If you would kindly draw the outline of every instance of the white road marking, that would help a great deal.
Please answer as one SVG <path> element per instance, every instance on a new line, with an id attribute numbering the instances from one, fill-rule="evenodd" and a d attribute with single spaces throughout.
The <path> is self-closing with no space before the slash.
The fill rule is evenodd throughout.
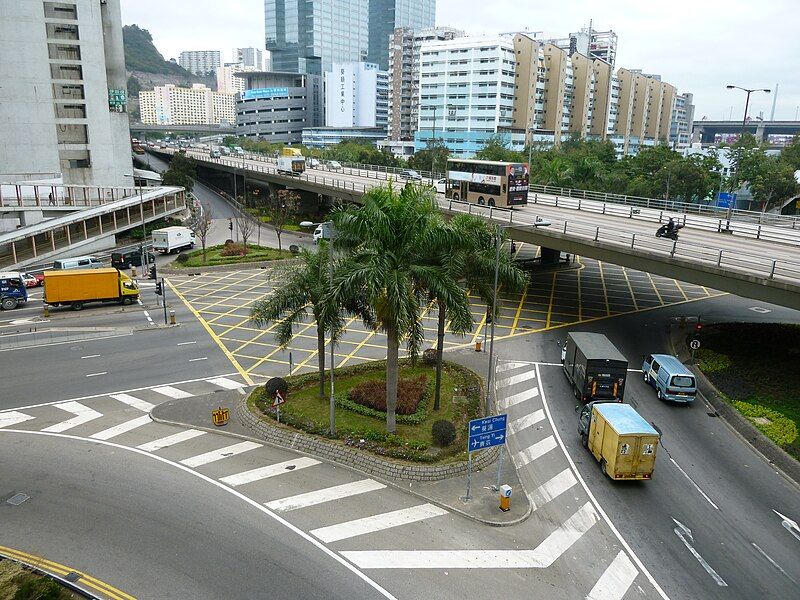
<path id="1" fill-rule="evenodd" d="M 328 543 L 388 529 L 448 514 L 446 510 L 432 504 L 425 504 L 371 516 L 309 531 L 310 533 L 323 541 Z"/>
<path id="2" fill-rule="evenodd" d="M 158 393 L 169 397 L 175 399 L 180 399 L 189 398 L 194 396 L 194 394 L 189 393 L 168 385 L 151 388 L 153 391 Z"/>
<path id="3" fill-rule="evenodd" d="M 265 503 L 265 506 L 271 509 L 279 511 L 289 511 L 335 500 L 384 488 L 387 486 L 371 479 L 366 479 L 301 494 Z"/>
<path id="4" fill-rule="evenodd" d="M 345 551 L 340 554 L 362 569 L 461 569 L 484 568 L 491 569 L 506 568 L 546 568 L 550 566 L 596 523 L 600 519 L 591 504 L 587 502 L 574 514 L 533 550 L 482 550 L 386 551 Z"/>
<path id="5" fill-rule="evenodd" d="M 64 340 L 66 341 L 54 342 L 50 342 L 39 344 L 35 344 L 18 347 L 7 348 L 0 350 L 0 353 L 5 352 L 20 352 L 26 350 L 44 347 L 49 347 L 58 345 L 75 344 L 75 340 Z M 133 336 L 133 332 L 128 332 L 128 333 L 108 335 L 106 336 L 99 336 L 84 340 L 81 341 L 82 344 L 104 340 L 112 338 Z"/>
<path id="6" fill-rule="evenodd" d="M 552 435 L 520 451 L 516 455 L 517 459 L 515 462 L 518 468 L 536 460 L 549 451 L 557 447 L 557 443 Z"/>
<path id="7" fill-rule="evenodd" d="M 773 512 L 777 515 L 782 519 L 782 526 L 793 536 L 800 541 L 800 526 L 798 526 L 798 523 L 786 516 L 773 509 Z"/>
<path id="8" fill-rule="evenodd" d="M 81 359 L 86 359 L 99 357 L 102 355 L 100 354 L 92 354 L 94 355 L 90 355 L 82 356 Z"/>
<path id="9" fill-rule="evenodd" d="M 778 570 L 791 581 L 796 584 L 798 583 L 779 565 L 762 549 L 754 542 L 751 542 L 752 546 Z"/>
<path id="10" fill-rule="evenodd" d="M 620 551 L 595 584 L 587 596 L 587 600 L 621 600 L 624 596 L 638 574 L 638 571 L 629 558 L 623 551 Z"/>
<path id="11" fill-rule="evenodd" d="M 535 370 L 531 370 L 515 375 L 511 376 L 507 378 L 498 380 L 497 385 L 501 387 L 514 385 L 531 379 L 535 379 L 536 375 Z"/>
<path id="12" fill-rule="evenodd" d="M 16 411 L 9 411 L 11 412 L 0 413 L 0 428 L 6 427 L 34 419 L 35 417 Z"/>
<path id="13" fill-rule="evenodd" d="M 560 447 L 574 474 L 577 478 L 590 500 L 595 509 L 612 531 L 635 564 L 651 584 L 663 600 L 669 600 L 668 596 L 632 549 L 611 520 L 606 513 L 579 472 L 572 458 L 567 451 L 562 439 L 555 425 L 546 400 L 545 394 L 542 393 L 542 403 L 555 436 Z M 539 364 L 536 364 L 537 378 L 541 380 Z"/>
<path id="14" fill-rule="evenodd" d="M 48 432 L 59 433 L 65 431 L 103 416 L 102 414 L 84 405 L 77 402 L 63 402 L 54 406 L 65 411 L 73 413 L 75 417 L 50 426 L 41 431 Z"/>
<path id="15" fill-rule="evenodd" d="M 96 373 L 86 374 L 86 377 L 93 377 L 105 375 L 108 373 L 106 372 L 100 372 Z"/>
<path id="16" fill-rule="evenodd" d="M 527 414 L 509 423 L 508 428 L 511 434 L 517 434 L 524 429 L 533 425 L 545 419 L 545 417 L 543 409 L 539 409 L 534 412 Z"/>
<path id="17" fill-rule="evenodd" d="M 144 415 L 99 432 L 89 436 L 94 439 L 107 440 L 122 434 L 149 423 L 152 421 L 149 415 Z"/>
<path id="18" fill-rule="evenodd" d="M 753 306 L 755 307 L 750 307 L 749 310 L 759 313 L 764 314 L 770 313 L 772 309 L 768 309 L 763 307 L 757 306 Z"/>
<path id="19" fill-rule="evenodd" d="M 119 394 L 112 394 L 110 397 L 121 402 L 144 412 L 150 412 L 155 406 L 155 405 L 125 393 L 121 393 Z"/>
<path id="20" fill-rule="evenodd" d="M 219 377 L 215 378 L 206 380 L 210 383 L 226 389 L 237 389 L 245 387 L 245 385 L 236 381 L 229 379 L 225 377 Z"/>
<path id="21" fill-rule="evenodd" d="M 569 468 L 568 467 L 537 488 L 534 492 L 530 494 L 530 500 L 534 510 L 539 508 L 577 484 L 577 480 Z M 541 502 L 535 502 L 536 498 L 541 499 Z"/>
<path id="22" fill-rule="evenodd" d="M 524 401 L 535 398 L 540 394 L 538 388 L 533 388 L 512 395 L 505 398 L 504 403 L 503 403 L 505 407 L 509 407 Z"/>
<path id="23" fill-rule="evenodd" d="M 262 445 L 251 441 L 246 441 L 201 454 L 179 461 L 185 465 L 193 468 L 214 462 L 228 457 L 233 456 L 258 448 L 262 447 Z"/>
<path id="24" fill-rule="evenodd" d="M 197 358 L 189 359 L 188 363 L 189 362 L 194 362 L 208 360 L 208 358 L 206 357 L 201 357 Z"/>
<path id="25" fill-rule="evenodd" d="M 137 448 L 145 451 L 152 452 L 201 436 L 206 432 L 190 429 L 173 434 L 157 440 L 140 445 Z"/>
<path id="26" fill-rule="evenodd" d="M 198 343 L 195 341 L 190 341 L 186 342 L 178 343 L 177 346 L 181 346 L 194 344 Z"/>
<path id="27" fill-rule="evenodd" d="M 673 517 L 673 521 L 678 525 L 674 529 L 674 533 L 679 537 L 686 547 L 706 571 L 714 580 L 718 586 L 727 587 L 727 584 L 721 576 L 712 568 L 691 544 L 694 540 L 690 529 Z"/>
<path id="28" fill-rule="evenodd" d="M 241 485 L 260 480 L 283 474 L 290 473 L 296 470 L 320 464 L 320 461 L 311 458 L 302 457 L 246 471 L 236 474 L 220 478 L 221 482 L 235 487 Z"/>
<path id="29" fill-rule="evenodd" d="M 526 367 L 530 366 L 534 364 L 533 362 L 505 361 L 498 363 L 496 370 L 497 373 L 502 372 L 522 367 Z"/>
<path id="30" fill-rule="evenodd" d="M 703 497 L 709 504 L 717 510 L 719 510 L 718 506 L 712 501 L 694 481 L 678 464 L 671 456 L 670 460 L 676 467 L 690 482 L 693 486 Z"/>

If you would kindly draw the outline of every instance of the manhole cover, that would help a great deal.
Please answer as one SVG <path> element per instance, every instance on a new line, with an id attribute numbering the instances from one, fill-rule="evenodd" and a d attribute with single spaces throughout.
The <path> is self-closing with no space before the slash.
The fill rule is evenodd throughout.
<path id="1" fill-rule="evenodd" d="M 77 581 L 81 578 L 81 574 L 77 573 L 77 572 L 72 571 L 63 577 L 68 581 L 71 582 L 75 582 Z"/>
<path id="2" fill-rule="evenodd" d="M 707 415 L 710 417 L 718 417 L 718 413 L 715 411 L 713 412 L 707 412 Z"/>
<path id="3" fill-rule="evenodd" d="M 18 493 L 9 498 L 6 502 L 11 505 L 16 506 L 21 504 L 31 497 L 26 494 L 22 493 Z"/>

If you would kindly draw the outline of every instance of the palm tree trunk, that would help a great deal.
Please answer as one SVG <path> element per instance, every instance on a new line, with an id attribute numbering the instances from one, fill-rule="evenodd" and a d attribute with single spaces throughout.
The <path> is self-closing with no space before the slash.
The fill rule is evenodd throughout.
<path id="1" fill-rule="evenodd" d="M 443 346 L 445 333 L 446 317 L 446 309 L 444 303 L 438 301 L 438 321 L 437 344 L 436 364 L 435 385 L 435 392 L 433 410 L 440 410 L 441 383 L 443 356 Z"/>
<path id="2" fill-rule="evenodd" d="M 387 407 L 386 426 L 389 433 L 396 433 L 396 418 L 395 413 L 397 398 L 399 342 L 397 332 L 392 328 L 387 329 L 387 366 L 386 407 Z"/>
<path id="3" fill-rule="evenodd" d="M 319 380 L 319 392 L 320 400 L 325 400 L 325 330 L 319 325 L 317 325 L 318 358 Z"/>

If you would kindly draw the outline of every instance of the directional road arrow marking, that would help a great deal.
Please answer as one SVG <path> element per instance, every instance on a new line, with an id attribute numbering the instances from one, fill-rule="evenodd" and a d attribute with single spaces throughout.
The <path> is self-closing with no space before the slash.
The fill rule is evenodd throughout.
<path id="1" fill-rule="evenodd" d="M 674 528 L 674 533 L 678 536 L 687 548 L 708 573 L 714 579 L 718 586 L 727 587 L 728 584 L 723 579 L 705 560 L 691 544 L 694 540 L 690 529 L 679 521 L 673 518 L 673 522 L 678 526 Z"/>
<path id="2" fill-rule="evenodd" d="M 784 515 L 773 509 L 773 510 L 782 520 L 782 526 L 793 536 L 800 541 L 800 527 L 797 522 Z"/>

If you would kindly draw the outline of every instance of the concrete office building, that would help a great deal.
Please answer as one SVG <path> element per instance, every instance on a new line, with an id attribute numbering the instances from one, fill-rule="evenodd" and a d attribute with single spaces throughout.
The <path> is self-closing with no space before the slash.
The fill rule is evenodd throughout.
<path id="1" fill-rule="evenodd" d="M 182 51 L 179 56 L 178 61 L 179 65 L 191 73 L 198 76 L 204 76 L 213 74 L 216 68 L 222 65 L 221 52 L 216 50 L 202 50 L 200 51 Z"/>
<path id="2" fill-rule="evenodd" d="M 417 129 L 419 90 L 419 63 L 420 49 L 423 42 L 441 40 L 449 40 L 464 36 L 464 32 L 456 29 L 445 27 L 430 28 L 417 31 L 406 27 L 400 27 L 393 31 L 389 45 L 389 139 L 396 141 L 412 140 Z"/>
<path id="3" fill-rule="evenodd" d="M 321 76 L 261 71 L 244 73 L 246 81 L 246 90 L 236 99 L 236 121 L 237 135 L 260 138 L 271 142 L 291 144 L 301 142 L 304 128 L 323 126 L 323 85 Z"/>
<path id="4" fill-rule="evenodd" d="M 246 88 L 246 80 L 241 74 L 247 72 L 260 72 L 264 69 L 248 66 L 244 66 L 240 63 L 229 63 L 221 67 L 217 67 L 215 71 L 216 75 L 217 89 L 218 93 L 233 94 L 244 92 Z"/>
<path id="5" fill-rule="evenodd" d="M 120 4 L 119 0 L 100 2 L 89 0 L 3 2 L 0 23 L 0 181 L 8 182 L 44 180 L 98 186 L 123 186 L 132 184 L 124 173 L 132 173 Z"/>
<path id="6" fill-rule="evenodd" d="M 325 72 L 325 126 L 342 128 L 353 127 L 362 127 L 379 128 L 385 131 L 388 121 L 388 73 L 378 69 L 378 65 L 369 63 L 334 63 L 332 72 Z"/>
<path id="7" fill-rule="evenodd" d="M 690 147 L 694 117 L 693 93 L 684 93 L 676 95 L 675 100 L 675 107 L 673 111 L 669 137 L 670 145 L 673 149 L 680 150 Z"/>
<path id="8" fill-rule="evenodd" d="M 318 127 L 304 128 L 302 132 L 302 144 L 308 147 L 315 148 L 322 148 L 350 140 L 367 141 L 374 146 L 381 140 L 385 140 L 386 134 L 385 128 L 363 127 L 329 127 Z"/>
<path id="9" fill-rule="evenodd" d="M 435 0 L 308 0 L 304 2 L 293 0 L 265 0 L 265 48 L 270 51 L 272 70 L 282 72 L 321 74 L 331 70 L 333 62 L 374 62 L 385 71 L 388 67 L 388 44 L 390 35 L 395 27 L 407 26 L 418 28 L 434 26 Z"/>
<path id="10" fill-rule="evenodd" d="M 172 84 L 157 86 L 152 91 L 140 91 L 140 115 L 142 123 L 150 124 L 171 125 L 231 124 L 235 123 L 234 95 L 215 92 L 202 84 L 193 84 L 191 88 L 179 87 Z"/>
<path id="11" fill-rule="evenodd" d="M 231 63 L 237 64 L 241 65 L 244 69 L 249 69 L 259 71 L 264 71 L 266 67 L 264 57 L 264 52 L 260 49 L 252 47 L 247 47 L 243 48 L 234 48 L 232 51 L 232 58 Z"/>
<path id="12" fill-rule="evenodd" d="M 514 129 L 515 65 L 515 49 L 512 41 L 503 37 L 481 38 L 464 37 L 451 40 L 423 42 L 420 52 L 420 90 L 418 128 L 415 134 L 415 150 L 419 151 L 434 139 L 443 141 L 455 156 L 470 157 L 495 135 L 500 135 L 512 148 L 521 149 L 524 144 L 524 129 Z"/>

